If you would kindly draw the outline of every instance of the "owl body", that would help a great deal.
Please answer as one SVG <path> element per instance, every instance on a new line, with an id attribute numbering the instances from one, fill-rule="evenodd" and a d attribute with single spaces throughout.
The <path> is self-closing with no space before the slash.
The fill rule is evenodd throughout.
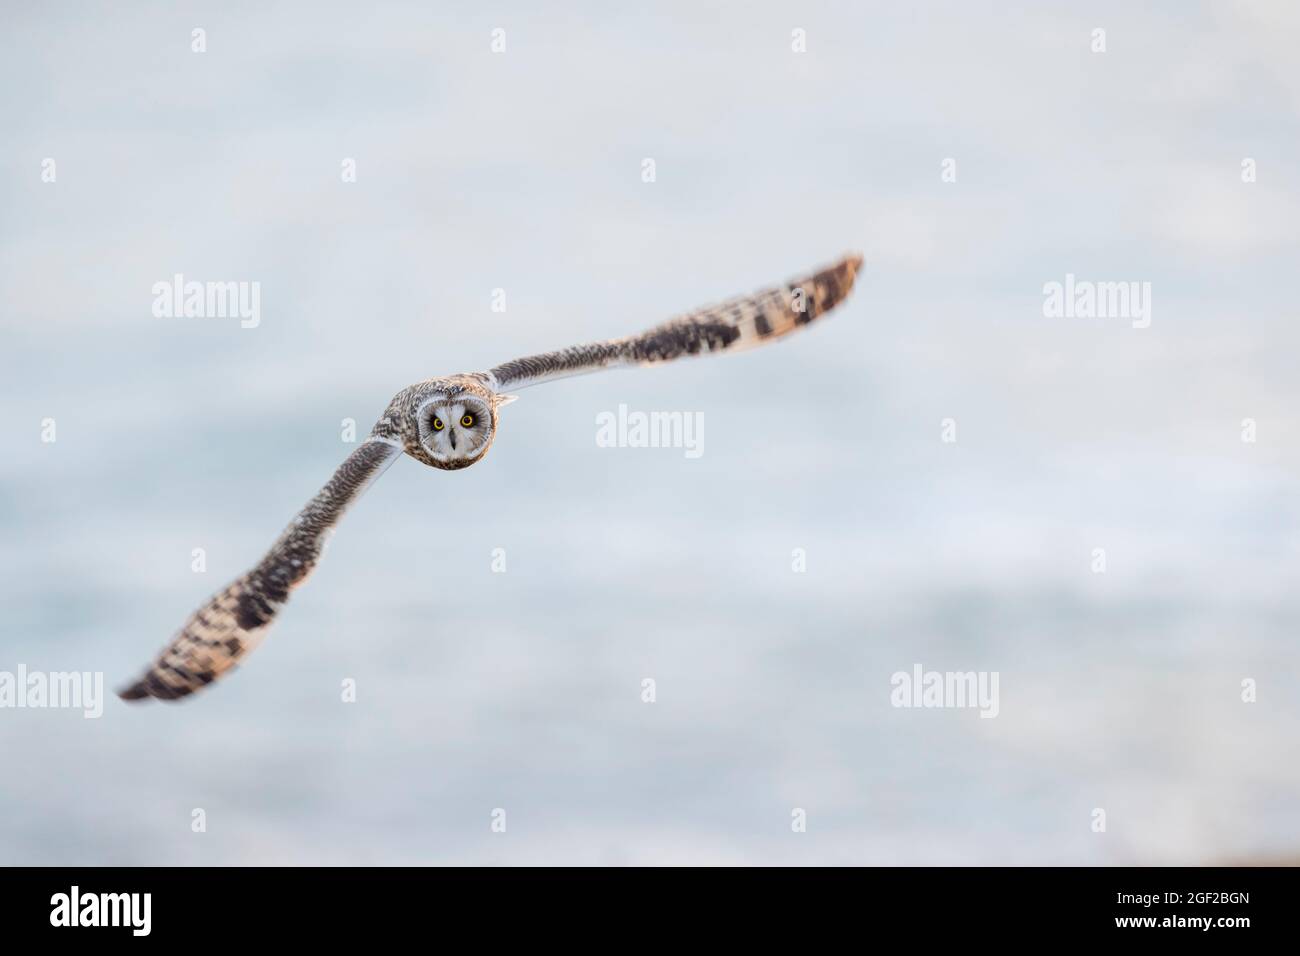
<path id="1" fill-rule="evenodd" d="M 398 443 L 403 450 L 417 461 L 440 470 L 457 470 L 477 463 L 486 453 L 494 439 L 498 422 L 498 409 L 513 398 L 496 392 L 486 386 L 481 375 L 466 374 L 427 380 L 408 387 L 396 394 L 371 433 L 371 438 Z"/>

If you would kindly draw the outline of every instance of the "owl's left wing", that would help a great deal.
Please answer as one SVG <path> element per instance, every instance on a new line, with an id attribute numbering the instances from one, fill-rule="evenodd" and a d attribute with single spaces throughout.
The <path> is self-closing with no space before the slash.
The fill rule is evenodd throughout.
<path id="1" fill-rule="evenodd" d="M 350 454 L 321 491 L 307 504 L 254 569 L 241 576 L 195 611 L 140 678 L 117 693 L 126 701 L 152 697 L 167 700 L 184 698 L 227 673 L 264 638 L 291 589 L 303 583 L 317 564 L 328 535 L 351 503 L 403 453 L 401 447 L 391 440 L 371 437 Z"/>
<path id="2" fill-rule="evenodd" d="M 619 366 L 655 364 L 691 355 L 740 350 L 779 339 L 823 316 L 848 296 L 863 258 L 854 253 L 829 266 L 777 286 L 688 313 L 633 336 L 569 348 L 506 362 L 481 375 L 488 386 L 501 393 L 561 378 Z"/>

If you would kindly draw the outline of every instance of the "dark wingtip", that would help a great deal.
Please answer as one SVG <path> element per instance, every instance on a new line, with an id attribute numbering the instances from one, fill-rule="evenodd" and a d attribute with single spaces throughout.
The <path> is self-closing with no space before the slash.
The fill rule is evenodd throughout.
<path id="1" fill-rule="evenodd" d="M 159 678 L 156 672 L 151 671 L 135 683 L 119 690 L 117 696 L 126 701 L 137 701 L 151 698 L 168 702 L 182 700 L 191 695 L 198 688 L 173 685 Z"/>
<path id="2" fill-rule="evenodd" d="M 133 701 L 146 700 L 152 698 L 167 701 L 180 699 L 189 695 L 193 690 L 182 688 L 174 687 L 159 679 L 156 674 L 151 672 L 135 683 L 119 690 L 117 696 L 126 701 Z"/>
<path id="3" fill-rule="evenodd" d="M 120 689 L 117 692 L 120 699 L 127 701 L 136 701 L 149 698 L 151 696 L 144 681 L 137 681 L 136 683 Z"/>

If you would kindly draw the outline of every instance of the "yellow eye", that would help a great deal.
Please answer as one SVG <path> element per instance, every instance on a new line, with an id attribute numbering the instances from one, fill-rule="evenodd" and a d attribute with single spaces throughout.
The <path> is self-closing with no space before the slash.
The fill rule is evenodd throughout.
<path id="1" fill-rule="evenodd" d="M 432 421 L 432 426 L 435 431 L 439 431 L 443 429 L 444 424 L 440 418 L 436 417 Z"/>
<path id="2" fill-rule="evenodd" d="M 463 427 L 468 428 L 473 426 L 475 420 L 472 414 L 467 413 L 461 418 L 460 423 Z"/>

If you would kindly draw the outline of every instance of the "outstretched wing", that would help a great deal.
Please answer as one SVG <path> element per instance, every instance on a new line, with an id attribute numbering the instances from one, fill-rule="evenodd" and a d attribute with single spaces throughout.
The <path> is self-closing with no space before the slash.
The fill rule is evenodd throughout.
<path id="1" fill-rule="evenodd" d="M 653 364 L 692 355 L 723 351 L 737 351 L 782 337 L 824 315 L 847 297 L 863 260 L 860 255 L 849 255 L 827 268 L 752 295 L 740 297 L 675 318 L 638 335 L 584 345 L 514 360 L 493 368 L 485 376 L 490 386 L 501 392 L 532 386 L 543 382 L 618 366 Z"/>
<path id="2" fill-rule="evenodd" d="M 385 439 L 369 438 L 347 458 L 320 492 L 307 504 L 256 567 L 230 584 L 192 615 L 140 679 L 118 692 L 123 699 L 134 700 L 152 697 L 168 700 L 183 698 L 229 672 L 241 658 L 257 646 L 269 630 L 275 615 L 287 600 L 291 589 L 305 581 L 316 565 L 328 534 L 348 507 L 402 452 L 400 445 Z"/>

